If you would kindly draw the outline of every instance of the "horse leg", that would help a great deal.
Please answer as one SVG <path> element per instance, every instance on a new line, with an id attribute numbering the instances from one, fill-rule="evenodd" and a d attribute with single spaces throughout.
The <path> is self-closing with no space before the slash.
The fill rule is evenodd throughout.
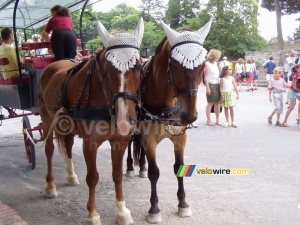
<path id="1" fill-rule="evenodd" d="M 99 176 L 96 165 L 97 150 L 100 144 L 92 142 L 90 138 L 88 138 L 83 140 L 83 151 L 86 164 L 87 168 L 87 172 L 86 181 L 88 185 L 89 189 L 89 195 L 87 205 L 88 215 L 86 216 L 86 220 L 88 225 L 101 225 L 100 216 L 97 212 L 96 210 L 95 193 L 95 188 L 98 182 L 99 178 Z"/>
<path id="2" fill-rule="evenodd" d="M 161 215 L 160 210 L 158 206 L 157 186 L 157 182 L 159 178 L 160 172 L 159 174 L 159 169 L 156 162 L 156 148 L 157 144 L 155 142 L 155 146 L 154 144 L 144 144 L 144 146 L 148 146 L 148 148 L 145 152 L 147 157 L 148 163 L 148 177 L 150 181 L 151 187 L 151 195 L 150 200 L 151 206 L 148 212 L 147 222 L 151 223 L 160 223 L 162 219 L 161 220 Z"/>
<path id="3" fill-rule="evenodd" d="M 134 177 L 133 159 L 132 157 L 131 150 L 131 145 L 133 141 L 131 139 L 128 144 L 128 148 L 127 152 L 128 150 L 127 161 L 127 165 L 126 176 L 132 178 Z"/>
<path id="4" fill-rule="evenodd" d="M 72 147 L 74 143 L 74 135 L 72 134 L 70 134 L 65 136 L 65 141 L 66 153 L 67 153 L 65 158 L 66 166 L 66 170 L 68 175 L 67 180 L 68 185 L 75 186 L 80 184 L 78 180 L 77 176 L 74 170 L 73 162 L 72 157 Z"/>
<path id="5" fill-rule="evenodd" d="M 52 121 L 50 117 L 44 120 L 43 121 L 43 132 L 46 138 L 47 137 L 48 137 L 45 143 L 45 152 L 47 160 L 47 167 L 46 182 L 47 184 L 45 189 L 46 191 L 46 197 L 49 198 L 53 198 L 57 196 L 58 194 L 56 188 L 56 186 L 54 182 L 54 178 L 52 168 L 52 159 L 54 150 L 53 137 L 53 131 L 49 131 L 49 126 L 45 121 Z M 48 132 L 50 132 L 49 136 L 48 133 Z"/>
<path id="6" fill-rule="evenodd" d="M 123 164 L 123 156 L 125 152 L 126 148 L 123 147 L 123 143 L 121 142 L 117 143 L 115 142 L 111 142 L 111 146 L 112 170 L 113 180 L 115 184 L 115 188 L 116 198 L 115 203 L 118 209 L 117 217 L 117 221 L 119 225 L 129 225 L 134 223 L 131 214 L 130 210 L 126 207 L 123 192 L 122 186 L 123 172 L 122 168 Z"/>
<path id="7" fill-rule="evenodd" d="M 140 149 L 139 162 L 140 171 L 139 172 L 139 177 L 144 178 L 148 177 L 147 176 L 146 159 L 145 153 L 144 149 L 142 145 L 142 134 L 140 133 L 138 134 L 136 134 L 135 137 L 134 146 L 135 150 Z"/>
<path id="8" fill-rule="evenodd" d="M 178 188 L 177 197 L 179 201 L 178 208 L 178 215 L 183 218 L 184 217 L 188 217 L 192 215 L 190 208 L 185 199 L 186 196 L 184 188 L 183 177 L 177 177 L 178 183 Z M 184 165 L 184 149 L 186 141 L 186 134 L 176 138 L 176 140 L 172 140 L 174 144 L 175 162 L 174 167 L 174 171 L 175 175 L 176 175 L 181 165 Z"/>

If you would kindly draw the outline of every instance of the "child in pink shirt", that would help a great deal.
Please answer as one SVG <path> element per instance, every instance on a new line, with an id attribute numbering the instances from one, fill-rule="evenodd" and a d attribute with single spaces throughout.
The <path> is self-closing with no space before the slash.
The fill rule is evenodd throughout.
<path id="1" fill-rule="evenodd" d="M 277 115 L 277 117 L 275 125 L 278 126 L 282 126 L 282 124 L 280 122 L 280 116 L 283 112 L 283 94 L 282 94 L 287 86 L 287 84 L 283 78 L 281 78 L 282 71 L 280 67 L 276 67 L 274 70 L 274 79 L 270 80 L 269 91 L 269 101 L 272 102 L 272 98 L 273 96 L 273 101 L 275 108 L 272 112 L 270 116 L 268 118 L 268 122 L 271 126 L 272 124 L 272 118 L 276 113 Z"/>

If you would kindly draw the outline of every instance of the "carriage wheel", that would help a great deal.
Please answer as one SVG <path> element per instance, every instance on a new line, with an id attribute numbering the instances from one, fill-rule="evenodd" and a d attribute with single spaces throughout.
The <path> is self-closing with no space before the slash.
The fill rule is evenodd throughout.
<path id="1" fill-rule="evenodd" d="M 34 169 L 36 164 L 35 159 L 35 147 L 33 143 L 30 140 L 28 136 L 29 133 L 30 136 L 32 140 L 33 138 L 32 131 L 29 130 L 31 129 L 30 122 L 27 116 L 24 116 L 23 119 L 23 129 L 27 129 L 28 133 L 28 134 L 24 132 L 23 133 L 24 139 L 24 143 L 27 157 L 29 164 L 30 165 L 32 169 Z"/>

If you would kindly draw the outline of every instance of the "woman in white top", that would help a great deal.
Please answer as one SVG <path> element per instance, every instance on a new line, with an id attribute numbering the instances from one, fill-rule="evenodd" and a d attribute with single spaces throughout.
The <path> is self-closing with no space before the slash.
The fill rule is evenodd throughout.
<path id="1" fill-rule="evenodd" d="M 243 78 L 242 75 L 245 71 L 244 60 L 241 58 L 240 57 L 235 65 L 235 76 L 237 84 L 241 85 L 240 86 L 240 90 L 241 92 L 241 87 L 244 80 L 244 76 Z"/>
<path id="2" fill-rule="evenodd" d="M 204 83 L 206 87 L 206 92 L 207 104 L 206 109 L 207 125 L 211 126 L 215 125 L 211 120 L 210 114 L 212 108 L 214 105 L 214 109 L 216 117 L 216 125 L 222 125 L 220 121 L 219 122 L 220 108 L 220 102 L 221 98 L 220 91 L 219 70 L 217 63 L 220 57 L 221 53 L 219 50 L 213 49 L 208 53 L 207 58 L 206 66 L 204 70 Z"/>
<path id="3" fill-rule="evenodd" d="M 222 126 L 226 128 L 230 126 L 236 128 L 237 126 L 234 120 L 234 114 L 235 100 L 239 98 L 239 94 L 237 88 L 237 86 L 235 80 L 230 74 L 232 73 L 231 68 L 227 67 L 229 66 L 224 66 L 221 71 L 220 76 L 220 90 L 222 98 L 221 105 L 221 107 L 225 107 L 224 108 L 226 123 Z M 229 122 L 229 118 L 228 109 L 230 110 L 231 124 Z M 235 90 L 236 94 L 236 98 L 233 94 L 233 90 Z"/>

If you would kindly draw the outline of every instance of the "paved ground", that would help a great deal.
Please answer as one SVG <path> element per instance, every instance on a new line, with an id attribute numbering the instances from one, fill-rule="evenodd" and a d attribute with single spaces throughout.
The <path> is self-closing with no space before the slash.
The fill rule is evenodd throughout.
<path id="1" fill-rule="evenodd" d="M 158 184 L 159 205 L 162 212 L 162 225 L 177 225 L 181 224 L 194 225 L 198 224 L 209 225 L 213 224 L 220 225 L 228 224 L 291 225 L 300 224 L 300 212 L 298 208 L 300 159 L 299 142 L 300 132 L 296 123 L 297 113 L 295 109 L 292 113 L 289 120 L 290 128 L 284 128 L 267 125 L 267 118 L 273 108 L 273 104 L 268 102 L 268 93 L 266 88 L 261 88 L 257 91 L 247 92 L 245 86 L 240 93 L 240 99 L 235 110 L 238 128 L 209 127 L 205 125 L 206 120 L 204 115 L 205 101 L 204 88 L 201 84 L 198 99 L 199 117 L 197 121 L 199 128 L 190 130 L 186 148 L 185 159 L 186 164 L 196 165 L 196 169 L 208 168 L 213 169 L 224 169 L 245 168 L 250 170 L 250 175 L 197 175 L 195 171 L 191 178 L 185 178 L 185 184 L 187 199 L 193 212 L 193 217 L 182 219 L 176 216 L 177 204 L 176 195 L 177 183 L 173 173 L 174 154 L 170 143 L 167 139 L 159 145 L 157 153 L 158 164 L 161 174 Z M 75 187 L 70 187 L 65 184 L 65 171 L 63 159 L 57 152 L 54 157 L 54 170 L 59 196 L 54 199 L 45 199 L 45 182 L 46 164 L 43 149 L 36 149 L 37 165 L 36 169 L 32 170 L 28 167 L 21 132 L 21 122 L 0 127 L 0 200 L 13 209 L 29 224 L 50 225 L 66 225 L 83 224 L 86 213 L 87 187 L 85 180 L 86 169 L 81 150 L 81 139 L 76 139 L 74 150 L 75 169 L 82 185 Z M 106 142 L 98 152 L 98 168 L 100 175 L 100 182 L 97 187 L 97 206 L 100 213 L 103 225 L 116 225 L 114 201 L 114 190 L 111 175 L 111 166 L 109 148 Z M 127 207 L 131 210 L 135 224 L 140 225 L 148 224 L 145 220 L 149 206 L 150 187 L 148 179 L 141 179 L 137 177 L 130 179 L 124 176 L 124 191 Z M 33 124 L 40 122 L 38 117 L 29 118 Z"/>

